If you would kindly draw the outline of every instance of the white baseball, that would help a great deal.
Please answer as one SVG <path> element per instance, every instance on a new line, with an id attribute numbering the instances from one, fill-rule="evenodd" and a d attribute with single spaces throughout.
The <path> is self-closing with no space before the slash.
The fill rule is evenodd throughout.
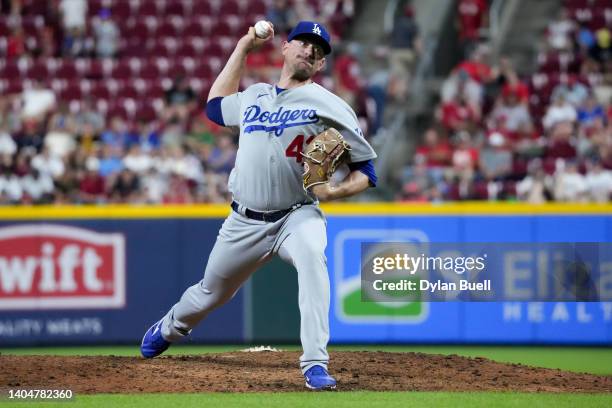
<path id="1" fill-rule="evenodd" d="M 256 36 L 260 38 L 267 38 L 273 31 L 273 29 L 270 23 L 266 21 L 262 20 L 261 20 L 256 23 L 254 27 Z"/>

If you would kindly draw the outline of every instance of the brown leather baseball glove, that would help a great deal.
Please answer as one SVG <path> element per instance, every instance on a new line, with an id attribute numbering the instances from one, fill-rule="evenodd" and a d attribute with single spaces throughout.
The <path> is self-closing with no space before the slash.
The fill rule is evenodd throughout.
<path id="1" fill-rule="evenodd" d="M 303 184 L 305 190 L 315 185 L 328 182 L 332 175 L 341 163 L 349 159 L 350 146 L 336 129 L 329 128 L 315 136 L 311 143 L 306 146 L 305 150 L 302 154 L 304 158 L 304 163 Z"/>

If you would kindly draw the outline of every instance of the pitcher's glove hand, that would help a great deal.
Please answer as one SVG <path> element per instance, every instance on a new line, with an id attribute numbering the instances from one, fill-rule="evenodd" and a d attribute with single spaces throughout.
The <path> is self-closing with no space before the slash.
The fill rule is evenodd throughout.
<path id="1" fill-rule="evenodd" d="M 329 128 L 315 136 L 311 143 L 306 146 L 305 151 L 302 155 L 304 159 L 303 185 L 306 190 L 314 185 L 321 184 L 328 182 L 339 165 L 348 160 L 349 156 L 350 146 L 335 128 Z"/>

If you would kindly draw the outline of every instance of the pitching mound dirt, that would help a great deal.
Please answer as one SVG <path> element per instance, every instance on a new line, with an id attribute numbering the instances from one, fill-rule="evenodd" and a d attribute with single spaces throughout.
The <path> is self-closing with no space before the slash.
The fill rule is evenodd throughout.
<path id="1" fill-rule="evenodd" d="M 77 394 L 164 392 L 168 393 L 211 392 L 304 391 L 303 379 L 297 367 L 299 352 L 266 352 L 252 353 L 234 352 L 232 353 L 160 357 L 152 360 L 130 357 L 100 356 L 67 357 L 55 356 L 20 356 L 0 355 L 0 389 L 19 388 L 70 389 Z M 612 377 L 567 372 L 556 370 L 501 363 L 482 358 L 468 358 L 455 355 L 446 356 L 417 353 L 361 352 L 333 352 L 330 372 L 338 379 L 338 391 L 364 390 L 387 391 L 508 391 L 531 392 L 612 392 Z"/>

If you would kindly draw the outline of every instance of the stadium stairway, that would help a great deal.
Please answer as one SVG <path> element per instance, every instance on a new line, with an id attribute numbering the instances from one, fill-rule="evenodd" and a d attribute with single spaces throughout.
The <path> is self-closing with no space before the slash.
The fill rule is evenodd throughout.
<path id="1" fill-rule="evenodd" d="M 562 4 L 559 0 L 519 0 L 519 4 L 513 16 L 505 37 L 500 43 L 500 55 L 506 55 L 510 57 L 514 66 L 520 74 L 532 73 L 536 70 L 536 56 L 542 35 L 551 19 L 559 14 Z"/>

